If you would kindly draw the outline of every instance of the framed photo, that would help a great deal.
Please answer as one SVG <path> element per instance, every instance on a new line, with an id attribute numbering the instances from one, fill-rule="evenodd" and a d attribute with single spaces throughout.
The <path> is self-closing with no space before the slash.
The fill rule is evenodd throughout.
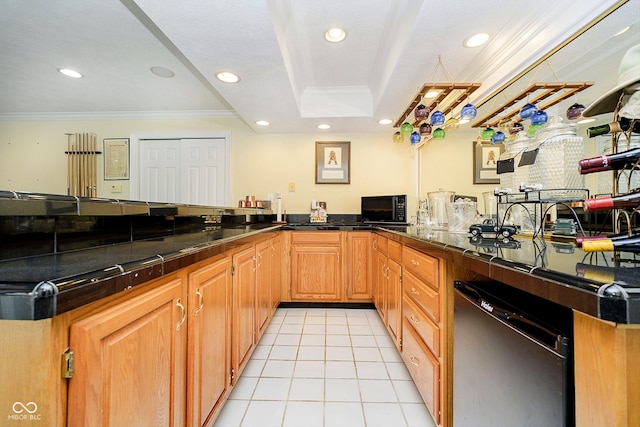
<path id="1" fill-rule="evenodd" d="M 499 184 L 500 182 L 499 176 L 497 173 L 497 163 L 501 154 L 504 150 L 504 144 L 495 144 L 485 143 L 478 141 L 474 141 L 473 155 L 474 169 L 474 184 Z"/>
<path id="2" fill-rule="evenodd" d="M 129 155 L 130 149 L 129 138 L 106 138 L 103 140 L 104 144 L 104 180 L 129 180 Z"/>
<path id="3" fill-rule="evenodd" d="M 332 142 L 316 141 L 316 184 L 350 184 L 350 142 Z"/>

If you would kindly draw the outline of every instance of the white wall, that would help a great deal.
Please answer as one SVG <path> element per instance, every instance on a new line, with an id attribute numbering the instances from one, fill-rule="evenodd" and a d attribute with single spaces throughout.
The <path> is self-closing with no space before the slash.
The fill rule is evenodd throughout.
<path id="1" fill-rule="evenodd" d="M 100 151 L 103 138 L 129 137 L 131 133 L 191 131 L 231 131 L 231 200 L 233 204 L 248 195 L 254 195 L 259 199 L 266 199 L 269 193 L 281 192 L 283 196 L 283 208 L 292 213 L 308 213 L 310 199 L 327 201 L 329 213 L 359 213 L 360 194 L 375 194 L 405 193 L 410 186 L 409 166 L 411 149 L 408 144 L 398 145 L 391 142 L 391 133 L 361 134 L 333 134 L 319 132 L 315 134 L 257 134 L 238 119 L 164 119 L 160 120 L 28 121 L 0 121 L 0 189 L 28 192 L 67 194 L 67 159 L 64 153 L 67 148 L 67 133 L 93 132 L 97 134 Z M 351 185 L 315 185 L 315 141 L 351 141 Z M 129 181 L 103 181 L 103 159 L 100 155 L 98 162 L 98 197 L 124 199 L 129 199 Z M 122 193 L 112 193 L 110 189 L 113 184 L 122 185 Z M 296 183 L 296 191 L 289 194 L 287 185 L 291 181 Z"/>
<path id="2" fill-rule="evenodd" d="M 311 199 L 327 202 L 329 213 L 360 213 L 360 195 L 389 194 L 408 194 L 410 198 L 410 212 L 416 208 L 417 185 L 415 168 L 417 156 L 408 142 L 397 144 L 392 143 L 392 128 L 389 132 L 365 134 L 338 134 L 319 132 L 312 134 L 257 134 L 239 119 L 206 119 L 35 121 L 0 121 L 0 190 L 66 194 L 67 178 L 66 133 L 95 132 L 101 148 L 103 138 L 129 137 L 131 133 L 171 131 L 231 131 L 231 204 L 253 194 L 259 199 L 266 199 L 269 193 L 282 192 L 284 208 L 290 213 L 308 213 Z M 493 191 L 494 185 L 473 185 L 473 144 L 479 130 L 471 128 L 462 128 L 455 132 L 449 132 L 444 140 L 432 141 L 418 151 L 422 161 L 420 198 L 426 198 L 428 192 L 440 189 L 450 190 L 460 194 L 478 197 L 478 208 L 483 213 L 482 191 Z M 315 185 L 315 141 L 351 141 L 351 185 Z M 124 199 L 129 199 L 129 181 L 103 181 L 103 160 L 101 155 L 98 161 L 98 197 Z M 111 193 L 110 188 L 112 184 L 122 185 L 123 193 Z M 287 184 L 295 181 L 296 191 L 289 194 Z"/>

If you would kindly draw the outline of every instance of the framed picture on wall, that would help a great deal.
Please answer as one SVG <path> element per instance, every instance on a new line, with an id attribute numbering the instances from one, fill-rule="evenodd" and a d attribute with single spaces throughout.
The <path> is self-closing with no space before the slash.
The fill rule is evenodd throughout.
<path id="1" fill-rule="evenodd" d="M 504 150 L 504 144 L 491 144 L 487 142 L 478 141 L 474 141 L 473 155 L 474 173 L 473 184 L 500 184 L 499 176 L 497 173 L 497 163 L 501 154 Z"/>
<path id="2" fill-rule="evenodd" d="M 350 184 L 350 141 L 334 142 L 316 141 L 316 184 Z"/>
<path id="3" fill-rule="evenodd" d="M 106 138 L 103 140 L 104 144 L 104 180 L 129 180 L 129 159 L 130 149 L 129 138 Z"/>

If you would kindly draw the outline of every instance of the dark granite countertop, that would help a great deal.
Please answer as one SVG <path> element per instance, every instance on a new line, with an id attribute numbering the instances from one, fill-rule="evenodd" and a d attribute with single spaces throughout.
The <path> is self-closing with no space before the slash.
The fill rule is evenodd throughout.
<path id="1" fill-rule="evenodd" d="M 603 319 L 621 323 L 640 323 L 640 257 L 622 252 L 617 260 L 612 253 L 585 253 L 569 241 L 550 241 L 517 234 L 514 239 L 475 238 L 466 233 L 449 233 L 445 231 L 431 231 L 415 227 L 377 227 L 359 224 L 291 224 L 276 226 L 266 223 L 244 226 L 220 227 L 197 233 L 190 233 L 59 253 L 0 261 L 0 319 L 41 319 L 53 316 L 169 273 L 227 250 L 237 244 L 260 237 L 263 232 L 281 230 L 379 230 L 407 245 L 459 264 L 467 269 L 569 307 Z"/>
<path id="2" fill-rule="evenodd" d="M 571 308 L 602 319 L 622 323 L 640 323 L 640 257 L 633 253 L 621 252 L 588 253 L 577 247 L 573 240 L 566 239 L 555 241 L 518 234 L 512 239 L 502 239 L 474 237 L 467 233 L 450 233 L 446 231 L 434 231 L 416 227 L 384 228 L 392 235 L 396 235 L 403 243 L 463 265 L 467 269 Z"/>
<path id="3" fill-rule="evenodd" d="M 164 275 L 227 250 L 235 243 L 249 239 L 269 230 L 277 230 L 280 226 L 273 226 L 269 223 L 225 227 L 212 227 L 196 233 L 187 233 L 90 248 L 59 253 L 17 258 L 0 261 L 0 319 L 17 319 L 34 320 L 51 317 Z"/>

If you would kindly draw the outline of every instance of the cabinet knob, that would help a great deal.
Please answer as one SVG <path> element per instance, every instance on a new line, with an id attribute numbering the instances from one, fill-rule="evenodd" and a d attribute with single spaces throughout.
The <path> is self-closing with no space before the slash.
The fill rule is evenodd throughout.
<path id="1" fill-rule="evenodd" d="M 420 295 L 420 293 L 416 288 L 412 287 L 410 293 L 414 295 Z"/>
<path id="2" fill-rule="evenodd" d="M 413 259 L 410 261 L 412 265 L 417 266 L 419 266 L 419 262 Z"/>
<path id="3" fill-rule="evenodd" d="M 412 355 L 411 354 L 410 359 L 411 363 L 415 365 L 415 366 L 419 366 L 420 362 L 420 360 L 416 357 Z"/>
<path id="4" fill-rule="evenodd" d="M 410 317 L 410 319 L 413 323 L 418 324 L 420 323 L 420 319 L 416 317 L 412 314 Z"/>

